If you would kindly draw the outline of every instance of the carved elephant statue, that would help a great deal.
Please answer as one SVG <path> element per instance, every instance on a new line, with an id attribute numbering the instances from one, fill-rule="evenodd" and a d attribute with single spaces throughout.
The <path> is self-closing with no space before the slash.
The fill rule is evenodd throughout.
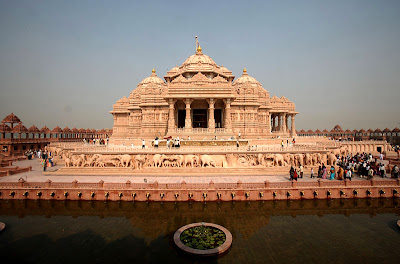
<path id="1" fill-rule="evenodd" d="M 303 154 L 295 154 L 295 165 L 297 166 L 304 165 L 304 159 Z"/>
<path id="2" fill-rule="evenodd" d="M 184 165 L 186 168 L 189 164 L 192 168 L 198 165 L 199 163 L 199 157 L 197 155 L 193 155 L 191 154 L 189 155 L 185 155 L 184 158 Z"/>
<path id="3" fill-rule="evenodd" d="M 211 156 L 207 155 L 201 155 L 200 157 L 200 161 L 201 167 L 209 166 L 216 167 L 216 163 L 214 159 Z"/>
<path id="4" fill-rule="evenodd" d="M 164 160 L 168 159 L 167 158 L 167 156 L 163 154 L 162 155 L 160 154 L 157 154 L 153 155 L 153 163 L 154 167 L 162 167 Z"/>
<path id="5" fill-rule="evenodd" d="M 136 155 L 134 156 L 134 160 L 135 168 L 140 169 L 142 169 L 144 165 L 146 162 L 146 156 L 141 154 L 140 155 Z"/>
<path id="6" fill-rule="evenodd" d="M 236 155 L 232 154 L 227 154 L 226 156 L 229 168 L 230 167 L 237 167 L 238 165 L 238 159 Z"/>
<path id="7" fill-rule="evenodd" d="M 71 162 L 70 158 L 64 157 L 65 167 L 70 167 L 72 165 Z"/>
<path id="8" fill-rule="evenodd" d="M 304 165 L 307 166 L 313 165 L 313 158 L 311 154 L 307 153 L 304 155 Z"/>
<path id="9" fill-rule="evenodd" d="M 340 155 L 341 153 L 341 152 L 340 148 L 336 148 L 338 149 L 334 149 L 329 153 L 335 155 Z"/>
<path id="10" fill-rule="evenodd" d="M 227 159 L 225 155 L 214 155 L 213 158 L 215 161 L 217 167 L 228 167 L 228 163 Z"/>
<path id="11" fill-rule="evenodd" d="M 327 164 L 330 165 L 336 165 L 337 159 L 335 155 L 333 154 L 329 154 L 327 157 Z"/>
<path id="12" fill-rule="evenodd" d="M 77 167 L 83 167 L 83 165 L 84 165 L 86 161 L 85 156 L 86 155 L 82 154 L 80 155 L 72 155 L 70 161 L 71 159 L 71 162 L 72 166 Z"/>
<path id="13" fill-rule="evenodd" d="M 284 154 L 283 156 L 284 160 L 286 163 L 286 164 L 291 166 L 295 165 L 294 162 L 294 158 L 293 154 Z"/>
<path id="14" fill-rule="evenodd" d="M 122 167 L 126 167 L 133 166 L 134 164 L 134 162 L 131 156 L 127 154 L 122 154 L 124 155 L 118 155 L 117 158 L 118 159 L 120 164 Z"/>
<path id="15" fill-rule="evenodd" d="M 314 153 L 312 156 L 313 161 L 313 165 L 317 165 L 321 164 L 322 157 L 320 153 Z"/>
<path id="16" fill-rule="evenodd" d="M 272 159 L 273 161 L 273 165 L 276 166 L 285 166 L 285 162 L 283 156 L 284 155 L 278 154 L 268 154 L 270 155 L 266 155 L 267 160 L 268 159 Z"/>

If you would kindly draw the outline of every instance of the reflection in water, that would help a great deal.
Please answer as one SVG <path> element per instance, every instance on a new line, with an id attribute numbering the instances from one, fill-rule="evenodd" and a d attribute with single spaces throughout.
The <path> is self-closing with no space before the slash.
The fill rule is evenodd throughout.
<path id="1" fill-rule="evenodd" d="M 0 253 L 7 259 L 37 262 L 67 263 L 72 261 L 113 262 L 131 261 L 135 263 L 144 262 L 185 263 L 189 262 L 248 263 L 261 262 L 328 262 L 357 263 L 396 262 L 400 256 L 398 242 L 400 231 L 394 227 L 400 212 L 397 199 L 369 199 L 356 199 L 280 201 L 238 202 L 139 202 L 27 200 L 0 200 L 0 221 L 6 222 L 7 228 L 0 236 Z M 217 259 L 197 259 L 182 254 L 173 246 L 172 237 L 175 230 L 184 225 L 202 221 L 211 222 L 222 225 L 231 231 L 234 239 L 232 248 L 227 254 Z"/>

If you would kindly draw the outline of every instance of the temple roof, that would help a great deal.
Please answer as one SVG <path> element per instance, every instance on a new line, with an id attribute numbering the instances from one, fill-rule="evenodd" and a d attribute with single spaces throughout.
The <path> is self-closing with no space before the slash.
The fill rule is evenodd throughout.
<path id="1" fill-rule="evenodd" d="M 0 126 L 0 132 L 10 132 L 12 131 L 10 127 L 7 125 L 3 123 L 1 123 Z"/>
<path id="2" fill-rule="evenodd" d="M 21 123 L 21 121 L 17 116 L 12 113 L 10 114 L 3 119 L 2 123 Z"/>
<path id="3" fill-rule="evenodd" d="M 73 133 L 77 133 L 80 131 L 75 127 L 70 131 Z"/>
<path id="4" fill-rule="evenodd" d="M 20 124 L 16 125 L 14 128 L 13 126 L 12 132 L 15 133 L 23 133 L 28 132 L 28 130 L 24 125 Z"/>
<path id="5" fill-rule="evenodd" d="M 62 133 L 63 132 L 61 128 L 58 126 L 57 126 L 50 132 L 55 133 Z"/>
<path id="6" fill-rule="evenodd" d="M 51 130 L 46 126 L 45 126 L 41 128 L 40 131 L 42 133 L 46 133 L 46 134 L 51 132 Z"/>
<path id="7" fill-rule="evenodd" d="M 33 124 L 28 130 L 28 132 L 33 133 L 40 133 L 39 129 L 35 126 Z"/>
<path id="8" fill-rule="evenodd" d="M 63 132 L 64 133 L 71 133 L 71 131 L 67 126 L 62 130 Z"/>
<path id="9" fill-rule="evenodd" d="M 343 131 L 341 127 L 337 124 L 337 125 L 334 126 L 333 130 L 336 131 Z"/>

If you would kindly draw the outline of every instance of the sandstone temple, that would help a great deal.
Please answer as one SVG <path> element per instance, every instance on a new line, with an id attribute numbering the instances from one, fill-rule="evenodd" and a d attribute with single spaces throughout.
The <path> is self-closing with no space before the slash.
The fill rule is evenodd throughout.
<path id="1" fill-rule="evenodd" d="M 176 136 L 196 138 L 200 139 L 209 137 L 227 138 L 240 135 L 247 138 L 294 137 L 295 133 L 295 104 L 283 96 L 279 98 L 275 95 L 271 97 L 269 93 L 255 78 L 250 76 L 245 68 L 240 77 L 236 79 L 232 72 L 222 65 L 218 65 L 208 56 L 203 53 L 201 47 L 197 45 L 195 54 L 186 59 L 180 67 L 176 66 L 169 70 L 163 80 L 157 76 L 154 68 L 151 75 L 140 82 L 128 97 L 124 97 L 117 101 L 111 112 L 114 120 L 113 133 L 111 141 L 117 144 L 130 139 Z"/>

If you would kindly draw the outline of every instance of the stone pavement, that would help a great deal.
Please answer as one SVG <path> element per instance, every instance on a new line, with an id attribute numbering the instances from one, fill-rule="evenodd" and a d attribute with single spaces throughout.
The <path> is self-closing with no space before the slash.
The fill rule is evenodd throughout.
<path id="1" fill-rule="evenodd" d="M 32 160 L 26 160 L 14 162 L 13 166 L 25 167 L 32 166 L 32 171 L 8 176 L 0 177 L 0 182 L 16 182 L 21 178 L 29 182 L 44 182 L 49 179 L 54 182 L 71 182 L 75 180 L 82 183 L 95 183 L 102 180 L 106 183 L 124 183 L 129 180 L 133 183 L 142 183 L 146 181 L 150 183 L 157 181 L 160 183 L 180 183 L 184 181 L 188 183 L 208 183 L 212 181 L 215 183 L 235 183 L 240 180 L 244 183 L 258 183 L 267 180 L 270 182 L 282 182 L 289 181 L 289 175 L 283 175 L 269 176 L 264 175 L 260 176 L 252 175 L 236 176 L 232 175 L 228 176 L 184 176 L 180 175 L 158 176 L 136 176 L 126 175 L 120 176 L 116 175 L 108 176 L 101 175 L 97 176 L 73 175 L 64 176 L 52 175 L 43 175 L 43 170 L 40 159 L 34 159 Z M 303 179 L 298 179 L 299 182 L 317 181 L 318 178 L 311 179 L 309 175 L 305 175 Z M 49 171 L 55 171 L 63 166 L 58 165 L 47 169 Z M 353 180 L 366 180 L 356 175 Z M 383 178 L 376 176 L 378 180 Z M 330 180 L 322 180 L 326 182 Z"/>

